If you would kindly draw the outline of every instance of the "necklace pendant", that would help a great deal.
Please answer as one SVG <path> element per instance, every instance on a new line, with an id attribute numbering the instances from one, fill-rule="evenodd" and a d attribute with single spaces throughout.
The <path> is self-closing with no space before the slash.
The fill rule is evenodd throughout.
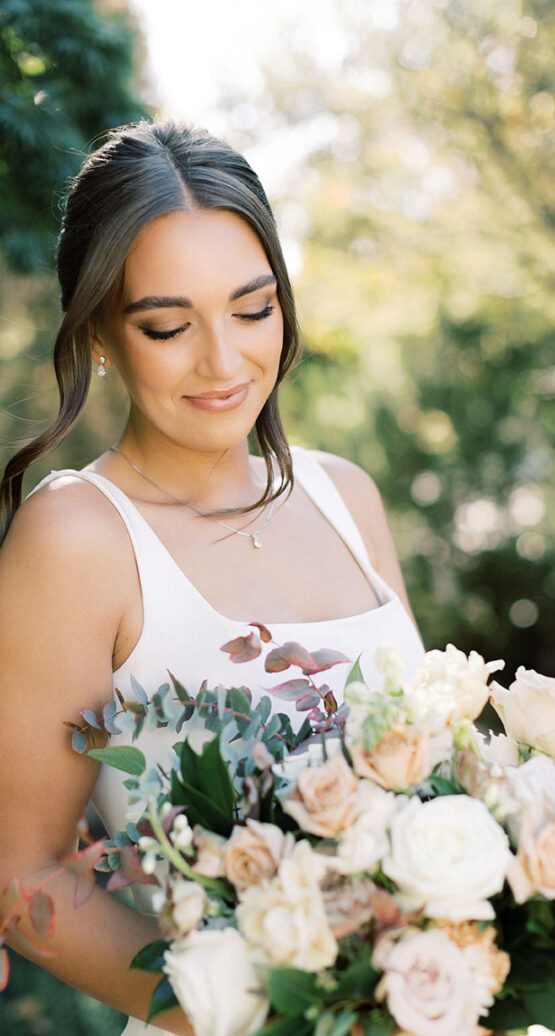
<path id="1" fill-rule="evenodd" d="M 256 549 L 260 549 L 262 546 L 262 542 L 259 537 L 255 534 L 251 534 L 252 544 L 253 542 L 253 547 Z"/>

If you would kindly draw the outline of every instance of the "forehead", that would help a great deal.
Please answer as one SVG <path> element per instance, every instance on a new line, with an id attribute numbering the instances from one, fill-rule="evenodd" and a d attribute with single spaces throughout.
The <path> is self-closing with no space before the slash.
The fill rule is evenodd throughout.
<path id="1" fill-rule="evenodd" d="M 237 215 L 228 211 L 199 209 L 191 212 L 178 211 L 166 214 L 150 222 L 139 232 L 130 249 L 124 266 L 123 299 L 127 301 L 138 292 L 146 294 L 171 294 L 185 291 L 192 296 L 196 287 L 202 293 L 209 286 L 230 289 L 262 273 L 271 272 L 271 267 L 259 238 L 249 225 Z"/>

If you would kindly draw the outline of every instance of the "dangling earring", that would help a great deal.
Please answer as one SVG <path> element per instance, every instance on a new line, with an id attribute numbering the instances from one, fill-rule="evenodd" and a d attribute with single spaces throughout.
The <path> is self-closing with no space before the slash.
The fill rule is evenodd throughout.
<path id="1" fill-rule="evenodd" d="M 104 377 L 108 374 L 108 370 L 105 366 L 106 362 L 106 357 L 101 355 L 99 358 L 99 364 L 97 368 L 97 373 L 99 377 Z"/>

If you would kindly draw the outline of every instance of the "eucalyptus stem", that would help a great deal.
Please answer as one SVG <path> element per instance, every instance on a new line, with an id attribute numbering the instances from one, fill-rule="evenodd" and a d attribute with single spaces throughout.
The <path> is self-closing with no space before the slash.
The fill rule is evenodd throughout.
<path id="1" fill-rule="evenodd" d="M 154 807 L 149 804 L 148 811 L 148 816 L 153 830 L 165 856 L 177 869 L 189 879 L 196 880 L 197 877 L 178 851 L 171 843 L 164 831 L 162 825 Z"/>

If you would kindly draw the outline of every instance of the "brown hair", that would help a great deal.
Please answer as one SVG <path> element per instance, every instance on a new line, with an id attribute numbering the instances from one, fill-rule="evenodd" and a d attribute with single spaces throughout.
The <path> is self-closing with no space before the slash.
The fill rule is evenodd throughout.
<path id="1" fill-rule="evenodd" d="M 76 422 L 87 398 L 91 372 L 90 327 L 95 324 L 120 277 L 129 248 L 142 227 L 160 215 L 194 206 L 231 211 L 241 217 L 257 234 L 275 276 L 284 325 L 283 345 L 276 384 L 256 421 L 254 433 L 266 465 L 267 483 L 262 497 L 249 510 L 271 500 L 293 486 L 292 462 L 278 408 L 278 386 L 299 352 L 299 335 L 292 290 L 270 206 L 259 179 L 246 160 L 227 144 L 205 133 L 173 122 L 140 122 L 111 131 L 105 144 L 86 159 L 67 196 L 57 252 L 57 266 L 64 315 L 54 346 L 54 364 L 60 399 L 58 415 L 49 428 L 14 455 L 6 467 L 0 488 L 0 505 L 3 519 L 0 544 L 21 501 L 23 477 L 28 466 L 58 445 Z M 273 490 L 272 457 L 280 471 L 280 484 Z"/>

